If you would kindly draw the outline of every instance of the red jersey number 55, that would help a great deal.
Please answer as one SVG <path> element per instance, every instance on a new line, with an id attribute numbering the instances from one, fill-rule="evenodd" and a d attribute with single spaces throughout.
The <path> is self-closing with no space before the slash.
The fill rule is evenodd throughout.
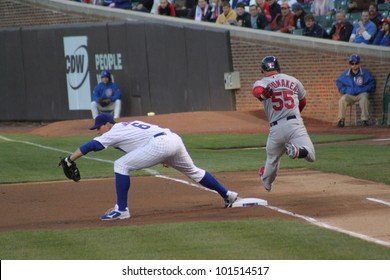
<path id="1" fill-rule="evenodd" d="M 283 109 L 283 107 L 290 109 L 294 108 L 295 105 L 293 97 L 293 92 L 291 91 L 283 91 L 281 92 L 274 92 L 272 96 L 272 100 L 273 108 L 275 111 L 279 111 Z"/>

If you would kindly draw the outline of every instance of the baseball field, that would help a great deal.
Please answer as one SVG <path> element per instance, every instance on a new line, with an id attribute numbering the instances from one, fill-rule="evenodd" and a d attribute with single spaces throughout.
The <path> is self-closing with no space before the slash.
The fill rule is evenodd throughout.
<path id="1" fill-rule="evenodd" d="M 317 159 L 315 164 L 283 157 L 279 174 L 271 193 L 265 192 L 260 183 L 257 172 L 265 159 L 265 147 L 268 125 L 262 111 L 250 112 L 203 112 L 134 117 L 125 117 L 120 120 L 141 120 L 167 127 L 181 135 L 195 163 L 213 173 L 223 184 L 243 197 L 254 197 L 268 200 L 268 206 L 262 206 L 225 209 L 219 195 L 203 189 L 173 169 L 156 166 L 132 174 L 129 197 L 130 219 L 118 221 L 101 221 L 97 218 L 115 204 L 115 188 L 113 174 L 113 161 L 122 154 L 112 148 L 77 160 L 82 179 L 77 183 L 66 180 L 58 164 L 59 158 L 68 155 L 80 145 L 94 137 L 94 132 L 88 130 L 92 123 L 90 119 L 42 124 L 1 124 L 0 129 L 0 151 L 2 163 L 0 170 L 0 259 L 5 260 L 310 260 L 390 260 L 390 179 L 388 171 L 390 162 L 390 131 L 388 127 L 346 127 L 341 129 L 320 121 L 304 119 L 316 149 Z"/>

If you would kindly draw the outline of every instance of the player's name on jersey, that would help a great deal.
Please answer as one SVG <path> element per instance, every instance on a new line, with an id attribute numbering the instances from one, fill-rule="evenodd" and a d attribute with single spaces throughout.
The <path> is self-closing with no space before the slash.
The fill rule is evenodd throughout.
<path id="1" fill-rule="evenodd" d="M 274 89 L 275 88 L 281 87 L 288 88 L 295 92 L 298 91 L 298 85 L 294 82 L 289 80 L 283 79 L 278 79 L 269 83 L 268 86 Z"/>

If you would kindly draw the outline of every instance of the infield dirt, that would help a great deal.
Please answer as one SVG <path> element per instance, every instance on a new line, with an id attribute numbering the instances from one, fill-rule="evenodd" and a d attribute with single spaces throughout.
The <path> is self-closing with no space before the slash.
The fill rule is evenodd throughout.
<path id="1" fill-rule="evenodd" d="M 281 170 L 271 193 L 265 192 L 260 184 L 257 172 L 223 172 L 214 174 L 223 184 L 239 193 L 241 197 L 257 197 L 267 200 L 271 206 L 288 211 L 293 215 L 287 215 L 263 206 L 225 209 L 221 199 L 217 194 L 174 181 L 153 176 L 145 177 L 133 177 L 129 197 L 129 206 L 132 217 L 128 220 L 105 222 L 98 220 L 99 215 L 112 206 L 115 201 L 114 178 L 96 180 L 82 180 L 77 183 L 67 181 L 23 184 L 0 184 L 0 212 L 8 214 L 1 217 L 0 231 L 17 230 L 120 226 L 212 220 L 236 220 L 250 217 L 268 219 L 272 218 L 304 220 L 293 214 L 306 216 L 340 229 L 357 233 L 383 241 L 390 245 L 390 206 L 366 199 L 374 198 L 390 202 L 390 187 L 386 185 L 335 174 L 329 174 L 303 169 Z M 141 120 L 167 127 L 180 134 L 225 133 L 267 133 L 269 128 L 262 110 L 253 112 L 198 112 L 121 118 L 120 121 Z M 40 125 L 0 126 L 0 133 L 26 132 L 48 137 L 72 136 L 81 134 L 95 136 L 94 132 L 88 130 L 92 123 L 90 119 L 73 121 L 64 121 Z M 390 131 L 389 127 L 353 127 L 337 128 L 332 124 L 304 118 L 309 133 L 334 133 L 369 134 L 382 141 L 365 140 L 360 142 L 389 146 Z M 183 175 L 179 174 L 170 177 L 187 180 Z"/>

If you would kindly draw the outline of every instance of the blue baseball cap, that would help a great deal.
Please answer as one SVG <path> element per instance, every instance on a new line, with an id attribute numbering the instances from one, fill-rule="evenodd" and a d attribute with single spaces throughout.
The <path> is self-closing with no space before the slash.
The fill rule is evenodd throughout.
<path id="1" fill-rule="evenodd" d="M 303 8 L 301 4 L 297 2 L 293 4 L 292 7 L 292 11 L 294 12 L 298 10 L 303 10 Z"/>
<path id="2" fill-rule="evenodd" d="M 360 63 L 360 59 L 359 55 L 355 54 L 352 54 L 349 59 L 349 63 L 355 62 L 359 64 Z"/>
<path id="3" fill-rule="evenodd" d="M 111 79 L 111 73 L 109 71 L 105 70 L 104 69 L 101 73 L 101 78 L 105 77 L 109 77 L 107 78 Z"/>
<path id="4" fill-rule="evenodd" d="M 94 126 L 91 127 L 90 130 L 93 130 L 98 128 L 107 123 L 110 123 L 115 124 L 114 118 L 113 118 L 112 114 L 108 113 L 101 113 L 95 118 L 95 122 Z"/>

